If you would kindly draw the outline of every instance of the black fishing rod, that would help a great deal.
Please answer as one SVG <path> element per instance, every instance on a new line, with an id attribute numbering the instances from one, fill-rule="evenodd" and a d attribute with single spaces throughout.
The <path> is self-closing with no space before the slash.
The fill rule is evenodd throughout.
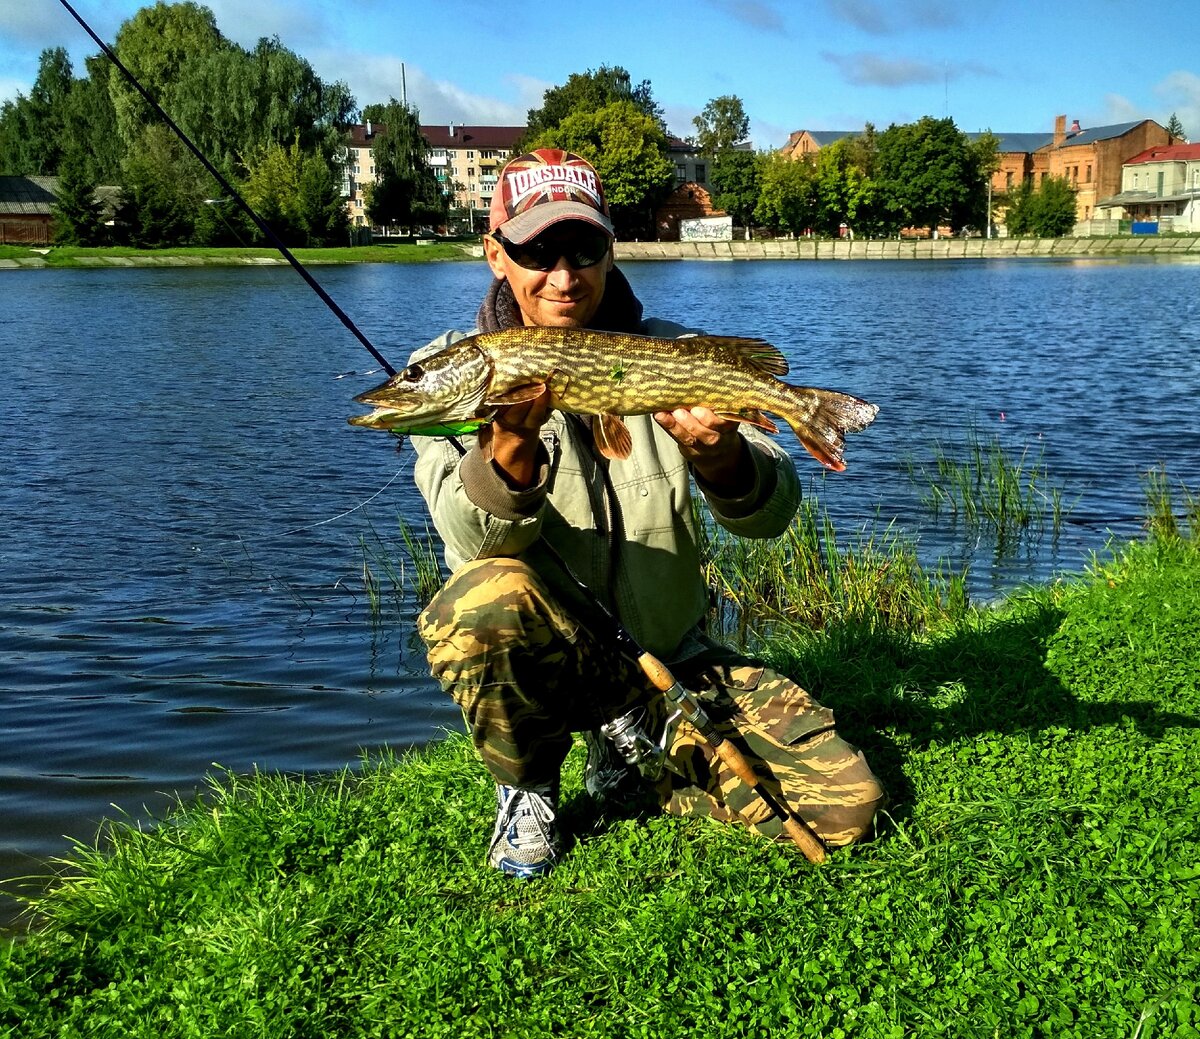
<path id="1" fill-rule="evenodd" d="M 342 323 L 360 342 L 389 376 L 395 376 L 396 370 L 292 253 L 273 230 L 258 215 L 222 173 L 217 169 L 142 85 L 116 54 L 93 30 L 67 0 L 58 0 L 61 4 L 118 69 L 139 94 L 161 118 L 272 244 Z"/>

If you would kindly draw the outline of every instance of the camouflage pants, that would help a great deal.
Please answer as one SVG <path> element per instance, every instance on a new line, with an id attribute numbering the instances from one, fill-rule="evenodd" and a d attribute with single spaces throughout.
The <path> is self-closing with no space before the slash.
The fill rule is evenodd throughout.
<path id="1" fill-rule="evenodd" d="M 555 783 L 572 743 L 572 732 L 591 730 L 634 705 L 647 705 L 653 722 L 665 719 L 665 699 L 652 691 L 636 664 L 596 637 L 558 603 L 537 575 L 519 560 L 502 558 L 474 562 L 456 572 L 421 614 L 417 627 L 427 646 L 432 673 L 462 709 L 476 747 L 495 780 L 509 785 L 532 786 Z M 836 735 L 833 714 L 789 679 L 727 650 L 681 663 L 673 669 L 684 685 L 696 692 L 717 725 L 734 740 L 773 793 L 781 794 L 828 845 L 845 845 L 867 834 L 884 792 L 859 751 Z M 655 788 L 660 804 L 669 812 L 743 823 L 776 838 L 782 829 L 763 802 L 737 779 L 690 726 L 680 725 L 668 750 L 670 766 Z"/>

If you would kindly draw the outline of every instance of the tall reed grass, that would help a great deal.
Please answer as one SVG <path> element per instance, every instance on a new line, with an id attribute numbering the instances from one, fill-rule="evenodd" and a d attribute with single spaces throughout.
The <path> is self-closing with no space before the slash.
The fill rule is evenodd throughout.
<path id="1" fill-rule="evenodd" d="M 928 487 L 921 501 L 936 517 L 946 512 L 952 520 L 988 530 L 995 536 L 998 556 L 1014 550 L 1029 536 L 1058 535 L 1068 509 L 1061 489 L 1051 483 L 1042 450 L 1032 457 L 1028 445 L 1016 457 L 994 436 L 984 439 L 974 422 L 967 429 L 965 444 L 948 448 L 938 441 L 931 462 L 908 462 L 908 474 L 914 483 Z"/>
<path id="2" fill-rule="evenodd" d="M 764 635 L 781 622 L 821 630 L 838 623 L 865 623 L 899 629 L 924 630 L 945 620 L 961 617 L 967 609 L 966 573 L 942 568 L 931 574 L 920 565 L 914 543 L 890 524 L 881 532 L 870 529 L 843 546 L 826 509 L 813 498 L 804 498 L 795 519 L 784 534 L 773 540 L 746 540 L 726 534 L 701 510 L 697 514 L 703 569 L 715 602 L 709 624 L 715 635 L 734 636 L 744 644 L 752 634 Z"/>

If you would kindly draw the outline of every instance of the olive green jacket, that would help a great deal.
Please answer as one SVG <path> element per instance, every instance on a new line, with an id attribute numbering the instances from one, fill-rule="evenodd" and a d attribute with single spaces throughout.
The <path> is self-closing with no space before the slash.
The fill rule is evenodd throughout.
<path id="1" fill-rule="evenodd" d="M 587 605 L 541 544 L 548 542 L 577 576 L 613 612 L 642 647 L 671 662 L 690 656 L 709 645 L 698 629 L 709 603 L 701 570 L 691 486 L 694 479 L 717 523 L 736 535 L 755 538 L 775 537 L 785 530 L 798 508 L 800 490 L 793 463 L 785 450 L 753 427 L 742 426 L 755 468 L 754 487 L 743 498 L 727 499 L 715 496 L 691 473 L 674 440 L 648 415 L 627 417 L 634 448 L 628 459 L 607 463 L 594 452 L 590 430 L 576 418 L 554 411 L 540 433 L 544 452 L 534 486 L 515 491 L 479 448 L 475 436 L 457 439 L 413 437 L 418 456 L 414 476 L 445 546 L 446 565 L 453 570 L 474 559 L 499 556 L 523 558 L 585 622 Z M 673 323 L 650 318 L 642 323 L 641 334 L 675 338 L 695 332 Z M 449 331 L 413 355 L 414 361 L 465 337 Z"/>

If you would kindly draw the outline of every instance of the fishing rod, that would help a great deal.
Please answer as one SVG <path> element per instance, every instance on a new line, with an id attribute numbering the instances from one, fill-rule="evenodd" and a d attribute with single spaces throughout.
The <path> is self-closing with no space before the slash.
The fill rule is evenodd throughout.
<path id="1" fill-rule="evenodd" d="M 618 647 L 636 662 L 652 685 L 666 696 L 673 706 L 738 778 L 759 797 L 781 824 L 784 831 L 810 862 L 818 864 L 826 860 L 825 846 L 804 820 L 788 807 L 781 788 L 778 796 L 771 793 L 741 750 L 718 729 L 694 693 L 683 686 L 664 663 L 640 645 L 614 615 L 574 573 L 558 552 L 543 538 L 542 547 L 570 581 L 574 583 L 608 628 Z M 644 755 L 660 761 L 665 759 L 665 747 L 658 748 L 646 733 L 640 732 L 636 720 L 627 715 L 602 726 L 602 731 L 611 739 L 628 764 L 638 765 Z"/>
<path id="2" fill-rule="evenodd" d="M 58 1 L 97 45 L 140 95 L 162 119 L 257 227 L 333 313 L 369 352 L 382 369 L 390 376 L 396 375 L 396 370 L 292 253 L 273 230 L 259 216 L 227 179 L 200 150 L 151 95 L 108 45 L 94 31 L 67 0 Z"/>

